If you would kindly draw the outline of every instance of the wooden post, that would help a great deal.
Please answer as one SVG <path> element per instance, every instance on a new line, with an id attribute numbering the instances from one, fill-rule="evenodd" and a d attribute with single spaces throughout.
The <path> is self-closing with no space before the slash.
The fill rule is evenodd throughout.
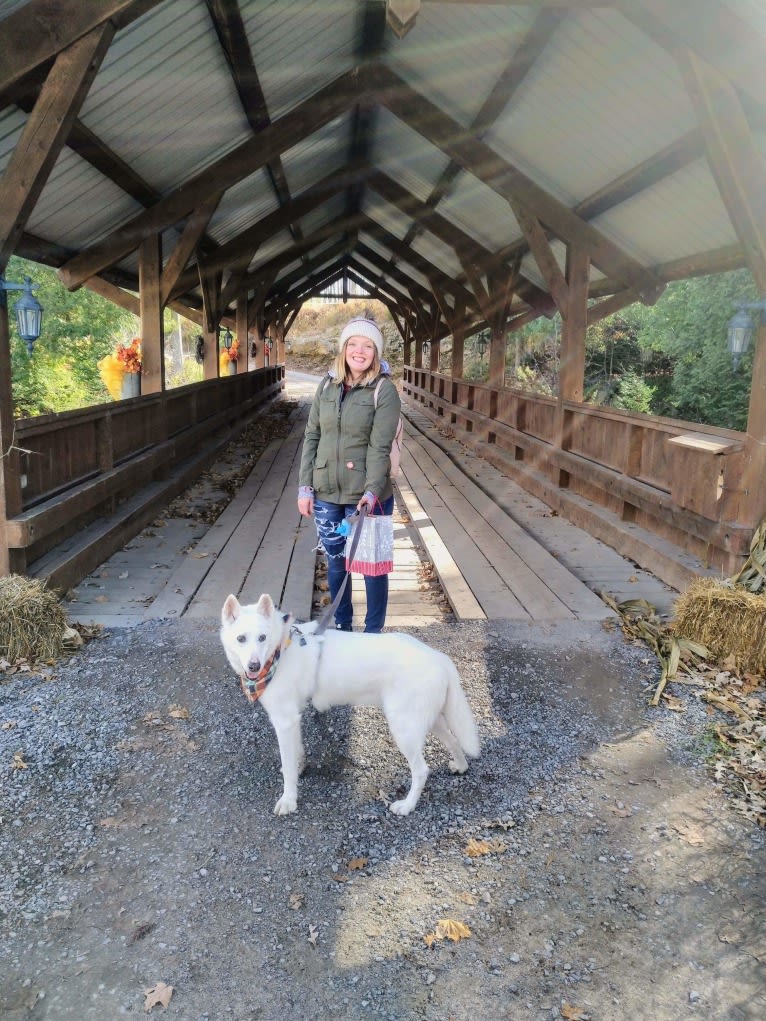
<path id="1" fill-rule="evenodd" d="M 569 245 L 567 250 L 566 280 L 568 285 L 565 311 L 562 316 L 563 322 L 560 357 L 559 384 L 559 401 L 582 401 L 584 387 L 585 341 L 587 325 L 587 304 L 590 261 L 588 252 L 579 246 Z"/>
<path id="2" fill-rule="evenodd" d="M 456 305 L 455 312 L 451 326 L 452 330 L 452 354 L 451 375 L 453 379 L 459 378 L 463 378 L 464 366 L 465 324 L 465 305 L 463 302 L 460 306 Z"/>
<path id="3" fill-rule="evenodd" d="M 237 364 L 237 368 L 238 372 L 247 372 L 250 368 L 250 346 L 248 330 L 247 307 L 247 291 L 240 294 L 237 300 L 236 311 L 236 333 L 239 349 L 239 360 Z"/>
<path id="4" fill-rule="evenodd" d="M 488 381 L 490 386 L 501 388 L 504 386 L 506 341 L 505 322 L 501 327 L 497 324 L 493 325 L 491 333 Z"/>
<path id="5" fill-rule="evenodd" d="M 161 252 L 161 237 L 156 233 L 143 240 L 139 248 L 139 290 L 142 356 L 141 387 L 142 394 L 161 393 L 165 387 L 164 342 L 163 312 L 160 295 L 160 285 L 162 265 Z"/>
<path id="6" fill-rule="evenodd" d="M 766 325 L 759 325 L 756 336 L 756 343 L 753 360 L 749 408 L 747 426 L 747 444 L 741 484 L 742 488 L 742 498 L 739 510 L 739 520 L 755 528 L 766 515 Z"/>
<path id="7" fill-rule="evenodd" d="M 10 338 L 7 311 L 7 293 L 0 291 L 0 576 L 6 576 L 12 573 L 24 574 L 26 569 L 26 555 L 24 550 L 8 548 L 5 525 L 7 520 L 19 514 L 22 509 L 21 471 L 19 454 L 13 445 L 14 435 L 13 399 L 11 377 Z"/>

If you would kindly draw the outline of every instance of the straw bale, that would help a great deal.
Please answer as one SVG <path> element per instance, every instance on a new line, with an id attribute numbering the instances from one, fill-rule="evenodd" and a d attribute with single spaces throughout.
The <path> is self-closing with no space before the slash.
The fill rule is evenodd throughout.
<path id="1" fill-rule="evenodd" d="M 46 589 L 42 582 L 17 575 L 0 578 L 0 658 L 13 663 L 22 658 L 31 662 L 52 660 L 61 655 L 67 622 L 65 613 L 55 593 Z"/>
<path id="2" fill-rule="evenodd" d="M 732 653 L 740 670 L 762 675 L 766 672 L 766 595 L 753 593 L 731 583 L 701 578 L 694 581 L 676 602 L 674 629 L 679 636 L 698 642 L 707 647 L 714 658 L 720 663 Z"/>

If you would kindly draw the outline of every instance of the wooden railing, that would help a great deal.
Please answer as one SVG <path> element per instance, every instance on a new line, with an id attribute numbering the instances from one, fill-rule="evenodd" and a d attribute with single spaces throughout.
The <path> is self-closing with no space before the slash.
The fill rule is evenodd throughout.
<path id="1" fill-rule="evenodd" d="M 200 473 L 223 445 L 257 414 L 260 407 L 284 387 L 284 367 L 280 365 L 193 384 L 177 389 L 70 412 L 18 420 L 15 424 L 15 447 L 21 451 L 22 512 L 0 524 L 7 547 L 15 552 L 14 560 L 29 574 L 44 577 L 53 587 L 68 588 L 140 530 L 162 504 Z"/>
<path id="2" fill-rule="evenodd" d="M 667 540 L 707 566 L 731 573 L 747 553 L 755 523 L 739 520 L 740 481 L 748 439 L 744 433 L 568 401 L 560 409 L 556 398 L 456 379 L 421 368 L 404 367 L 404 392 L 474 445 L 480 453 L 550 505 L 676 586 L 685 572 L 670 563 L 660 540 Z M 649 533 L 659 538 L 654 547 L 641 538 Z"/>

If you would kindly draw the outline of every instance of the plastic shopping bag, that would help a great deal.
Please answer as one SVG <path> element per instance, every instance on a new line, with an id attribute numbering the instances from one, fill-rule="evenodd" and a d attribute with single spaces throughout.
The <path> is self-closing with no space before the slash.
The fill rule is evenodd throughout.
<path id="1" fill-rule="evenodd" d="M 365 515 L 358 520 L 346 543 L 346 569 L 351 572 L 372 576 L 387 574 L 393 571 L 393 515 Z M 352 545 L 356 539 L 356 548 L 352 551 Z M 356 532 L 361 529 L 357 540 Z"/>

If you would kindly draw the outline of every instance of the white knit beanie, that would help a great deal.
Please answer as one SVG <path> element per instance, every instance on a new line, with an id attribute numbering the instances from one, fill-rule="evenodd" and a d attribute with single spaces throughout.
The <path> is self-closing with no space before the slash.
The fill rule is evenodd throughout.
<path id="1" fill-rule="evenodd" d="M 383 337 L 381 332 L 377 325 L 372 321 L 364 318 L 354 318 L 344 328 L 340 336 L 339 346 L 339 350 L 342 350 L 344 344 L 350 337 L 357 336 L 365 337 L 373 342 L 376 347 L 379 359 L 382 358 L 383 346 Z"/>

